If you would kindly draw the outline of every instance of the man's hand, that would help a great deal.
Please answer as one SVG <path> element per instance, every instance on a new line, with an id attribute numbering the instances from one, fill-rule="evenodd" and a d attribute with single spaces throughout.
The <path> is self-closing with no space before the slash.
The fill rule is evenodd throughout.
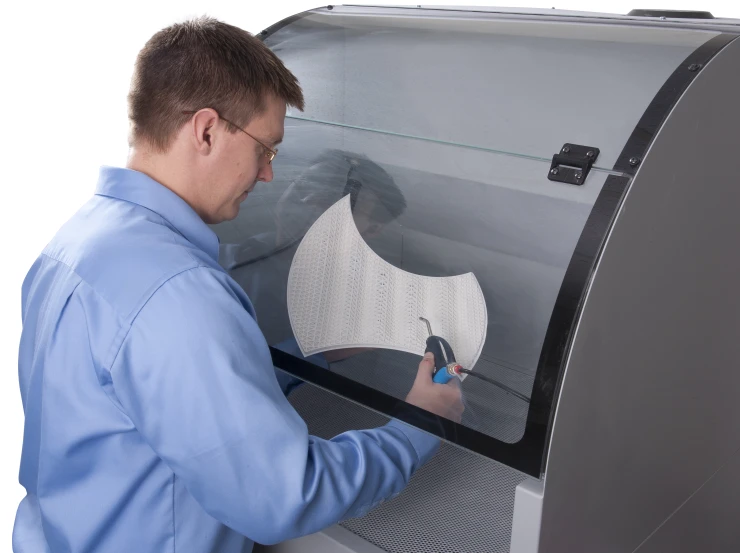
<path id="1" fill-rule="evenodd" d="M 443 417 L 460 423 L 464 407 L 458 381 L 455 377 L 446 384 L 438 384 L 433 382 L 432 378 L 434 367 L 434 357 L 431 352 L 426 353 L 419 366 L 416 378 L 412 388 L 406 398 L 406 402 Z"/>

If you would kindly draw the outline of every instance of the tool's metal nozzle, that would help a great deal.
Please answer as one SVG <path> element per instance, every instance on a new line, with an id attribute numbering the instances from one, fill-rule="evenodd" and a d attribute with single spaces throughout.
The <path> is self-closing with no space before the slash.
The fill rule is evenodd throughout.
<path id="1" fill-rule="evenodd" d="M 430 323 L 428 320 L 423 317 L 419 317 L 419 319 L 425 322 L 430 336 L 434 335 L 433 334 Z"/>

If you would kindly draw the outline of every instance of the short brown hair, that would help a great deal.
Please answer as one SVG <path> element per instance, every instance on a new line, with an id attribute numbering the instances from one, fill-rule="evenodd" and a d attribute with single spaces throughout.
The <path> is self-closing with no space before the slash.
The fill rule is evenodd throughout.
<path id="1" fill-rule="evenodd" d="M 209 17 L 201 17 L 169 26 L 152 36 L 138 55 L 128 97 L 129 115 L 131 126 L 131 144 L 143 141 L 160 152 L 166 151 L 178 130 L 186 123 L 190 116 L 181 112 L 188 110 L 195 111 L 209 107 L 243 128 L 255 116 L 263 112 L 266 94 L 274 94 L 288 104 L 302 111 L 304 107 L 303 94 L 296 78 L 270 49 L 248 32 Z M 237 130 L 227 125 L 232 133 Z"/>

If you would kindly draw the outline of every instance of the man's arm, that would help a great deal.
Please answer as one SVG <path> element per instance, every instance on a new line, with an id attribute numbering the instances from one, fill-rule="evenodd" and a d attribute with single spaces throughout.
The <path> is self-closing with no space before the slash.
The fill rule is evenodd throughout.
<path id="1" fill-rule="evenodd" d="M 379 429 L 347 432 L 328 441 L 309 436 L 305 424 L 286 399 L 277 382 L 268 349 L 260 330 L 219 273 L 203 267 L 180 273 L 162 286 L 138 314 L 111 369 L 114 390 L 123 408 L 141 434 L 210 515 L 258 542 L 268 544 L 315 532 L 348 517 L 360 516 L 381 501 L 401 492 L 416 469 L 433 455 L 439 440 L 395 420 Z"/>

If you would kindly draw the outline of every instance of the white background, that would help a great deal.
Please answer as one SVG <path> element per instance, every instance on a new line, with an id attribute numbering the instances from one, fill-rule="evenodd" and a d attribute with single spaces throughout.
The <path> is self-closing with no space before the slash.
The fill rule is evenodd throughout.
<path id="1" fill-rule="evenodd" d="M 21 329 L 20 285 L 33 260 L 59 227 L 92 194 L 100 165 L 125 165 L 128 130 L 126 96 L 136 54 L 150 36 L 162 27 L 191 16 L 207 14 L 255 33 L 288 16 L 320 5 L 321 0 L 289 0 L 243 1 L 203 0 L 153 1 L 127 0 L 120 2 L 14 2 L 0 11 L 3 30 L 0 34 L 1 77 L 0 100 L 3 128 L 0 132 L 0 199 L 2 206 L 0 226 L 0 414 L 0 551 L 9 551 L 16 506 L 25 493 L 17 481 L 23 429 L 23 416 L 17 377 L 17 350 Z M 634 8 L 711 10 L 715 16 L 740 18 L 740 3 L 735 0 L 591 0 L 505 1 L 498 5 L 625 13 Z M 461 0 L 464 5 L 495 5 L 496 1 Z M 423 5 L 451 5 L 455 0 L 424 1 Z M 346 3 L 382 4 L 387 2 L 350 1 Z"/>

